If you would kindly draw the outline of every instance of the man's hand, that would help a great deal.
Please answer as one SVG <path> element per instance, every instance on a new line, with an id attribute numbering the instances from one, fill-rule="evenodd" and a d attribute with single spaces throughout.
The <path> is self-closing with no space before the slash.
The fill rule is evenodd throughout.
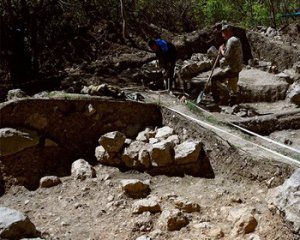
<path id="1" fill-rule="evenodd" d="M 224 56 L 225 49 L 225 45 L 223 43 L 219 48 L 219 53 L 220 53 Z"/>

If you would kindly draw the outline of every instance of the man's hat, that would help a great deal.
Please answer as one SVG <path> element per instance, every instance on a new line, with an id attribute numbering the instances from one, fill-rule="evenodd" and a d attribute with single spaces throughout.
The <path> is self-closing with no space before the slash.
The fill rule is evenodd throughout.
<path id="1" fill-rule="evenodd" d="M 221 31 L 230 30 L 232 30 L 232 26 L 228 24 L 226 24 L 222 26 Z"/>

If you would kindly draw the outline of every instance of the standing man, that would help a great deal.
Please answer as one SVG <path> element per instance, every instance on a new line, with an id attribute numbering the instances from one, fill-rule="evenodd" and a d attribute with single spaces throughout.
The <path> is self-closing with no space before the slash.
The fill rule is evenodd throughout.
<path id="1" fill-rule="evenodd" d="M 225 46 L 224 44 L 219 47 L 219 54 L 225 58 L 225 62 L 226 68 L 212 76 L 211 83 L 211 89 L 214 101 L 217 103 L 220 101 L 219 92 L 218 94 L 217 86 L 218 82 L 222 83 L 223 82 L 228 81 L 227 86 L 229 90 L 230 100 L 229 104 L 232 106 L 236 103 L 236 96 L 238 91 L 238 87 L 237 83 L 239 78 L 239 73 L 243 67 L 243 54 L 242 45 L 239 39 L 234 36 L 232 27 L 229 25 L 223 25 L 221 30 L 222 32 L 222 37 L 227 41 Z"/>
<path id="2" fill-rule="evenodd" d="M 174 81 L 174 70 L 177 56 L 177 52 L 176 48 L 173 44 L 162 39 L 157 39 L 155 40 L 150 40 L 148 43 L 149 47 L 155 52 L 160 66 L 164 69 L 163 76 L 164 85 L 165 89 L 171 90 L 171 87 Z"/>

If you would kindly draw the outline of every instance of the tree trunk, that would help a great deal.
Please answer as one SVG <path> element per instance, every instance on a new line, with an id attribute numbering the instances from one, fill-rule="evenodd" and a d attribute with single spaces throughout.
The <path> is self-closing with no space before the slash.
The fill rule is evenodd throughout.
<path id="1" fill-rule="evenodd" d="M 276 17 L 276 12 L 274 7 L 273 0 L 269 0 L 271 14 L 271 18 L 273 23 L 273 28 L 274 26 L 275 30 L 277 30 Z"/>
<path id="2" fill-rule="evenodd" d="M 126 14 L 125 9 L 124 0 L 120 0 L 121 11 L 122 23 L 122 36 L 124 40 L 125 42 L 127 38 L 127 29 Z"/>

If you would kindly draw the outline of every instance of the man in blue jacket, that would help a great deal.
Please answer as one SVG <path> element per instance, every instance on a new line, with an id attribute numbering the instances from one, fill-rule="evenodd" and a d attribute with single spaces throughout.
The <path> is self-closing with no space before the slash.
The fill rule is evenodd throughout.
<path id="1" fill-rule="evenodd" d="M 177 52 L 176 48 L 173 44 L 162 39 L 158 39 L 154 40 L 150 40 L 148 43 L 149 47 L 155 52 L 160 66 L 164 69 L 163 76 L 164 74 L 164 85 L 165 89 L 171 90 L 171 87 L 174 81 L 174 70 L 177 56 Z"/>

